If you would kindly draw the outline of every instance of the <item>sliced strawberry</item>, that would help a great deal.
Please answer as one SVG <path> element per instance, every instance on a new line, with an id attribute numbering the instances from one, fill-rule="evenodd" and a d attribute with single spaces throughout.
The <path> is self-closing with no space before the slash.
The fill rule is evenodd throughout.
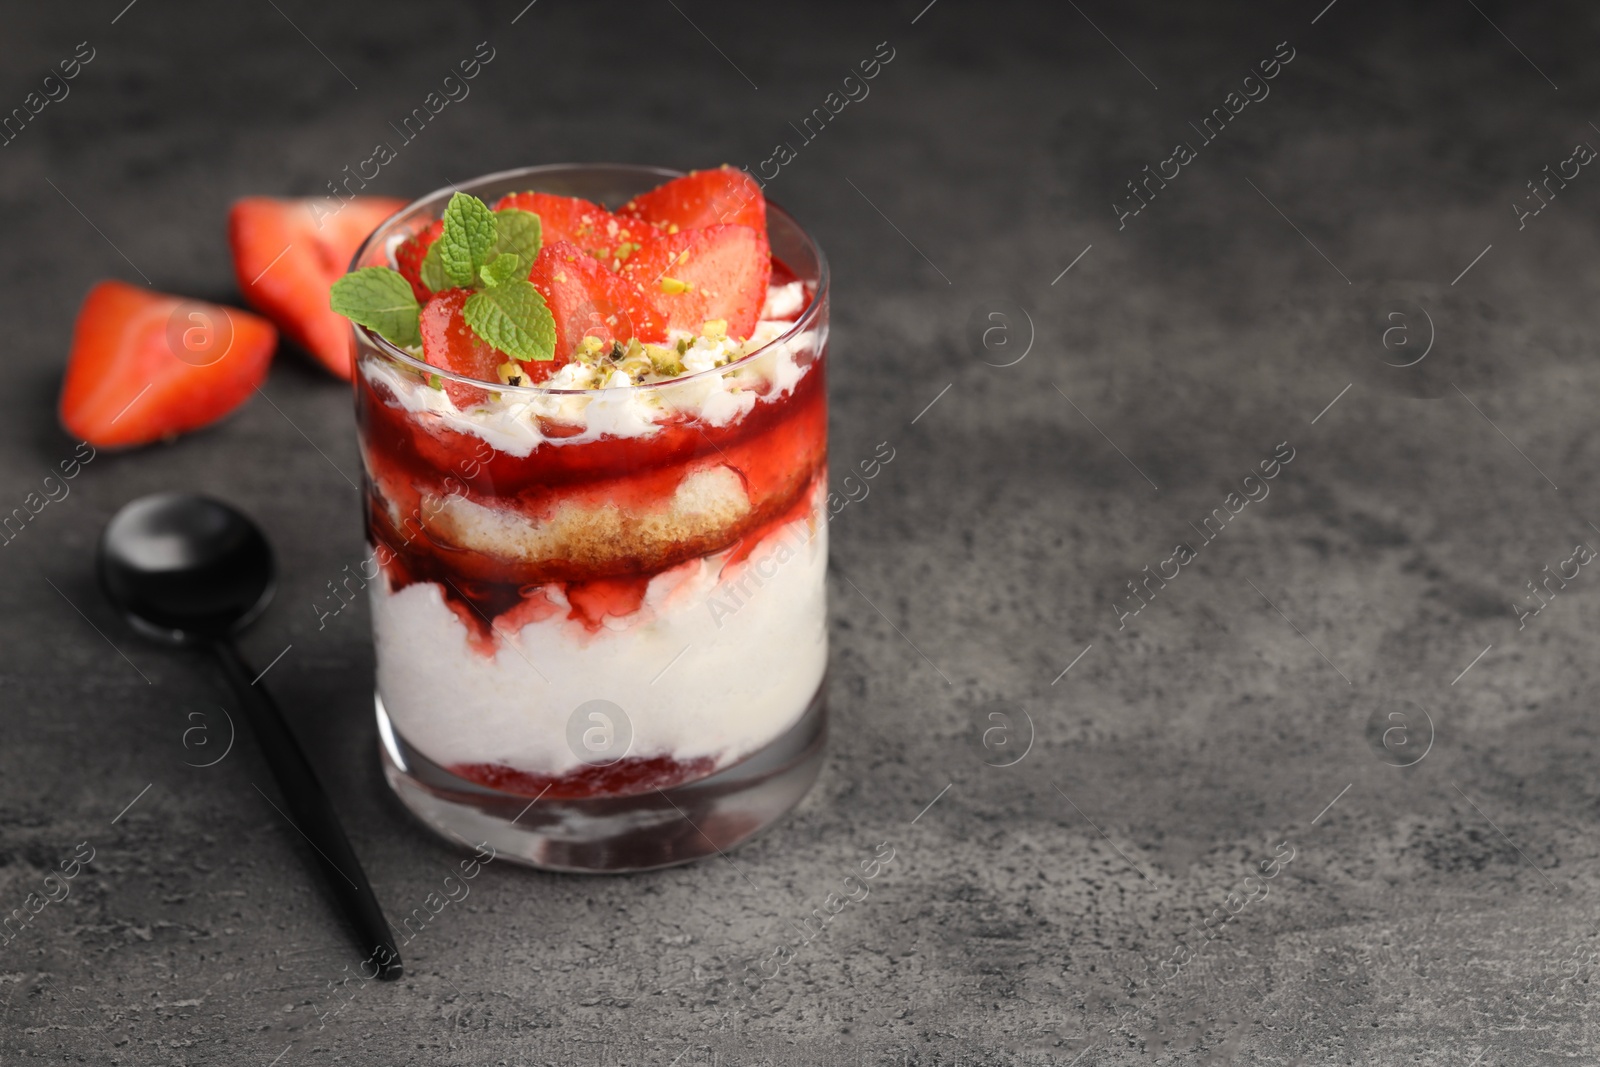
<path id="1" fill-rule="evenodd" d="M 564 363 L 587 334 L 608 342 L 637 338 L 641 341 L 662 342 L 667 338 L 665 321 L 652 300 L 631 281 L 611 271 L 571 242 L 558 241 L 544 245 L 535 261 L 529 279 L 545 299 L 557 325 L 557 359 Z"/>
<path id="2" fill-rule="evenodd" d="M 424 358 L 428 363 L 462 376 L 498 385 L 497 368 L 510 358 L 476 336 L 466 322 L 462 312 L 468 298 L 474 293 L 464 287 L 441 290 L 423 305 L 419 322 Z M 466 408 L 485 400 L 484 390 L 445 380 L 443 386 L 458 408 Z"/>
<path id="3" fill-rule="evenodd" d="M 431 246 L 443 231 L 443 219 L 436 221 L 423 232 L 409 236 L 396 248 L 395 255 L 399 273 L 408 280 L 419 303 L 425 303 L 433 293 L 422 283 L 420 275 L 422 263 Z"/>
<path id="4" fill-rule="evenodd" d="M 229 235 L 237 280 L 247 303 L 266 314 L 292 339 L 340 378 L 350 379 L 352 335 L 349 322 L 329 308 L 329 290 L 334 281 L 346 273 L 356 251 L 378 225 L 405 205 L 401 200 L 379 197 L 355 197 L 334 212 L 324 199 L 289 200 L 253 196 L 235 202 L 229 215 Z"/>
<path id="5" fill-rule="evenodd" d="M 634 281 L 666 316 L 668 328 L 698 332 L 705 321 L 725 319 L 729 336 L 746 339 L 753 332 L 763 306 L 771 272 L 771 259 L 766 234 L 749 226 L 728 224 L 686 230 L 647 241 L 622 267 L 622 275 Z"/>
<path id="6" fill-rule="evenodd" d="M 766 229 L 766 206 L 761 187 L 743 171 L 726 165 L 715 169 L 691 172 L 634 198 L 620 208 L 618 214 L 642 219 L 664 229 L 674 225 L 681 229 L 701 228 L 721 224 L 737 224 L 750 226 L 764 233 Z"/>
<path id="7" fill-rule="evenodd" d="M 536 192 L 524 192 L 505 195 L 494 206 L 494 210 L 513 207 L 540 216 L 543 244 L 566 240 L 609 265 L 620 258 L 617 253 L 620 245 L 639 243 L 653 235 L 651 227 L 639 221 L 622 218 L 587 200 Z"/>
<path id="8" fill-rule="evenodd" d="M 69 433 L 96 446 L 106 448 L 130 447 L 172 436 L 216 422 L 239 406 L 265 377 L 278 335 L 271 323 L 247 312 L 159 293 L 115 281 L 103 281 L 90 290 L 79 311 L 59 405 L 60 421 Z"/>

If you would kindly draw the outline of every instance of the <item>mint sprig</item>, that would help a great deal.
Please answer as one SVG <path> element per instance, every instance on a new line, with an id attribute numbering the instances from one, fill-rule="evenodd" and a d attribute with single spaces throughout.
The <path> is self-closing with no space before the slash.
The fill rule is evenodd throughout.
<path id="1" fill-rule="evenodd" d="M 525 276 L 519 276 L 520 258 L 516 253 L 501 253 L 480 270 L 486 287 L 470 296 L 463 307 L 463 317 L 476 335 L 493 347 L 521 361 L 547 361 L 553 359 L 556 340 L 554 319 L 542 296 Z"/>
<path id="2" fill-rule="evenodd" d="M 480 269 L 487 261 L 496 241 L 497 223 L 495 216 L 484 202 L 472 196 L 458 192 L 450 199 L 443 216 L 444 228 L 436 243 L 440 251 L 440 261 L 445 277 L 452 286 L 469 287 L 478 282 Z"/>
<path id="3" fill-rule="evenodd" d="M 449 287 L 440 256 L 441 243 L 436 239 L 429 247 L 419 269 L 420 281 L 432 294 Z"/>
<path id="4" fill-rule="evenodd" d="M 521 262 L 530 268 L 542 246 L 542 222 L 537 214 L 513 208 L 506 208 L 494 212 L 496 235 L 493 252 L 514 253 L 521 257 Z"/>
<path id="5" fill-rule="evenodd" d="M 491 288 L 499 286 L 514 278 L 520 268 L 521 257 L 515 253 L 503 252 L 495 255 L 491 261 L 480 268 L 479 275 L 485 286 Z"/>
<path id="6" fill-rule="evenodd" d="M 526 278 L 542 246 L 542 223 L 537 214 L 511 208 L 492 212 L 482 200 L 457 192 L 445 207 L 441 235 L 432 243 L 420 266 L 420 282 L 432 294 L 451 287 L 475 290 L 463 307 L 462 316 L 479 339 L 519 361 L 554 359 L 556 335 L 554 319 L 541 294 Z M 420 346 L 420 307 L 409 281 L 391 268 L 369 267 L 345 275 L 333 285 L 329 301 L 333 310 L 403 347 Z"/>
<path id="7" fill-rule="evenodd" d="M 397 272 L 387 268 L 370 267 L 357 270 L 338 279 L 330 291 L 330 305 L 335 312 L 373 330 L 397 345 L 407 347 L 420 344 L 419 321 L 420 308 L 409 282 Z"/>
<path id="8" fill-rule="evenodd" d="M 520 279 L 474 293 L 464 304 L 463 316 L 470 327 L 485 342 L 519 360 L 547 361 L 553 359 L 556 336 L 553 318 L 542 297 L 530 282 Z"/>

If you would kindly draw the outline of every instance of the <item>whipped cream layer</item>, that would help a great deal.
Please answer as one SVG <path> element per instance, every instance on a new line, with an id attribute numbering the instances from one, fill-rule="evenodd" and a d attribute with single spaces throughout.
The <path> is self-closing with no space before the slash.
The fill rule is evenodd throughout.
<path id="1" fill-rule="evenodd" d="M 810 298 L 804 284 L 797 281 L 769 288 L 761 319 L 749 339 L 695 337 L 677 332 L 671 340 L 689 342 L 681 356 L 685 374 L 677 377 L 645 376 L 637 380 L 613 368 L 601 379 L 591 367 L 573 361 L 539 386 L 545 390 L 573 390 L 565 393 L 500 388 L 484 382 L 487 399 L 462 411 L 448 393 L 387 359 L 360 358 L 360 372 L 423 423 L 478 437 L 503 453 L 524 458 L 542 443 L 581 444 L 607 436 L 629 438 L 649 435 L 666 419 L 682 415 L 719 428 L 739 420 L 761 402 L 785 397 L 806 372 L 826 342 L 826 326 L 786 336 Z M 560 424 L 562 432 L 552 435 L 545 431 L 549 423 Z"/>
<path id="2" fill-rule="evenodd" d="M 826 667 L 825 575 L 827 561 L 825 487 L 818 485 L 810 514 L 771 531 L 744 560 L 732 564 L 729 550 L 692 560 L 652 578 L 641 607 L 627 617 L 609 617 L 596 633 L 560 612 L 512 631 L 501 624 L 490 655 L 475 647 L 470 632 L 434 583 L 417 583 L 392 592 L 384 579 L 371 585 L 379 696 L 394 726 L 409 744 L 440 765 L 499 763 L 525 772 L 557 776 L 582 769 L 583 759 L 568 745 L 569 718 L 589 700 L 607 700 L 621 708 L 632 730 L 629 757 L 713 758 L 718 770 L 774 741 L 800 718 L 819 686 Z M 557 586 L 545 590 L 562 607 Z"/>

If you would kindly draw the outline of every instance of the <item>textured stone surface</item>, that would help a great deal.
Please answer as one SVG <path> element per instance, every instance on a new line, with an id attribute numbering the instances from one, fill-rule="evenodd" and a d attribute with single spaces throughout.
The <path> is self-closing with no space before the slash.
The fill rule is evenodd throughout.
<path id="1" fill-rule="evenodd" d="M 102 275 L 234 301 L 223 216 L 236 195 L 320 193 L 488 38 L 496 58 L 372 183 L 400 196 L 516 164 L 579 159 L 758 166 L 784 138 L 799 148 L 768 191 L 814 228 L 834 265 L 834 477 L 888 440 L 897 457 L 834 523 L 832 753 L 818 787 L 789 819 L 730 858 L 641 877 L 563 878 L 493 864 L 407 946 L 404 982 L 332 988 L 356 959 L 246 741 L 207 769 L 226 732 L 219 684 L 186 655 L 143 644 L 99 601 L 89 567 L 97 530 L 125 499 L 168 486 L 220 493 L 258 516 L 279 549 L 284 584 L 246 644 L 269 677 L 329 780 L 390 913 L 419 907 L 457 857 L 408 820 L 380 783 L 370 705 L 371 656 L 364 607 L 318 622 L 312 605 L 360 550 L 350 396 L 293 350 L 282 353 L 261 396 L 221 427 L 127 456 L 102 455 L 0 551 L 0 912 L 17 907 L 85 840 L 95 859 L 0 954 L 0 1060 L 114 1063 L 958 1063 L 1527 1064 L 1592 1061 L 1597 879 L 1593 644 L 1600 604 L 1589 568 L 1521 629 L 1510 606 L 1596 532 L 1595 176 L 1587 167 L 1521 228 L 1508 204 L 1587 139 L 1600 17 L 1583 5 L 1421 4 L 1082 5 L 1082 12 L 947 0 L 764 13 L 688 0 L 630 10 L 557 3 L 208 5 L 111 2 L 8 10 L 0 106 L 12 108 L 85 38 L 95 59 L 0 155 L 9 384 L 0 511 L 17 506 L 73 448 L 50 414 L 77 300 Z M 895 857 L 871 888 L 746 1000 L 734 995 L 747 960 L 767 957 L 883 841 Z M 793 128 L 886 39 L 895 58 L 810 144 Z M 1295 57 L 1211 144 L 1194 129 L 1283 40 Z M 1295 457 L 1211 542 L 1196 527 L 1281 442 Z M 1182 139 L 1196 156 L 1121 230 L 1111 204 Z M 1128 582 L 1182 541 L 1196 557 L 1119 630 Z M 1241 911 L 1205 943 L 1229 892 Z"/>

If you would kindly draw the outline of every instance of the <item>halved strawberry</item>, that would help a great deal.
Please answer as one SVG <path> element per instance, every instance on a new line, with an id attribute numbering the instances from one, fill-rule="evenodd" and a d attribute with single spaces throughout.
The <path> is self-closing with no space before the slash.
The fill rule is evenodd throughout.
<path id="1" fill-rule="evenodd" d="M 461 310 L 474 291 L 464 288 L 453 288 L 440 291 L 424 304 L 420 314 L 419 324 L 425 362 L 463 376 L 495 384 L 499 383 L 497 368 L 510 358 L 478 338 L 465 321 Z M 443 387 L 458 407 L 462 409 L 485 400 L 485 391 L 444 379 Z"/>
<path id="2" fill-rule="evenodd" d="M 79 311 L 59 405 L 60 422 L 69 433 L 96 446 L 106 448 L 131 447 L 171 436 L 215 422 L 237 408 L 266 376 L 278 333 L 268 321 L 250 313 L 152 291 L 116 281 L 103 281 L 90 290 Z"/>
<path id="3" fill-rule="evenodd" d="M 419 303 L 425 303 L 433 294 L 421 281 L 420 274 L 422 262 L 431 246 L 443 232 L 443 219 L 434 221 L 426 230 L 408 237 L 396 248 L 395 255 L 399 273 L 408 280 Z"/>
<path id="4" fill-rule="evenodd" d="M 566 240 L 608 264 L 627 256 L 618 256 L 619 247 L 625 244 L 637 244 L 653 235 L 651 227 L 639 221 L 622 218 L 587 200 L 537 192 L 523 192 L 506 195 L 493 205 L 494 210 L 514 208 L 534 213 L 540 217 L 543 244 Z"/>
<path id="5" fill-rule="evenodd" d="M 425 361 L 434 366 L 487 383 L 488 387 L 499 388 L 498 368 L 513 358 L 478 338 L 464 319 L 463 309 L 474 290 L 454 288 L 440 291 L 424 304 L 419 321 Z M 569 360 L 559 354 L 556 359 L 548 361 L 530 361 L 519 364 L 523 385 L 535 384 L 546 379 Z M 486 390 L 443 379 L 441 384 L 459 409 L 483 402 L 488 394 Z"/>
<path id="6" fill-rule="evenodd" d="M 668 328 L 698 332 L 705 321 L 725 319 L 729 336 L 746 339 L 753 332 L 765 299 L 771 271 L 771 258 L 766 234 L 749 226 L 728 224 L 685 230 L 648 241 L 623 264 L 622 275 L 634 281 L 665 315 Z"/>
<path id="7" fill-rule="evenodd" d="M 743 171 L 725 165 L 715 169 L 691 172 L 634 198 L 618 210 L 619 215 L 639 218 L 663 228 L 675 225 L 680 229 L 702 228 L 719 224 L 737 224 L 750 226 L 764 233 L 766 228 L 766 206 L 761 187 Z"/>
<path id="8" fill-rule="evenodd" d="M 529 278 L 552 312 L 557 330 L 557 359 L 564 363 L 587 334 L 608 342 L 637 338 L 641 341 L 665 342 L 667 325 L 651 299 L 631 281 L 613 272 L 567 240 L 545 244 L 536 259 Z"/>
<path id="9" fill-rule="evenodd" d="M 229 233 L 238 284 L 247 302 L 268 316 L 289 336 L 340 378 L 350 379 L 352 337 L 349 322 L 329 308 L 329 291 L 333 282 L 346 273 L 354 253 L 378 225 L 405 205 L 402 200 L 380 197 L 355 197 L 331 212 L 324 199 L 291 200 L 252 196 L 235 202 L 230 212 Z"/>

